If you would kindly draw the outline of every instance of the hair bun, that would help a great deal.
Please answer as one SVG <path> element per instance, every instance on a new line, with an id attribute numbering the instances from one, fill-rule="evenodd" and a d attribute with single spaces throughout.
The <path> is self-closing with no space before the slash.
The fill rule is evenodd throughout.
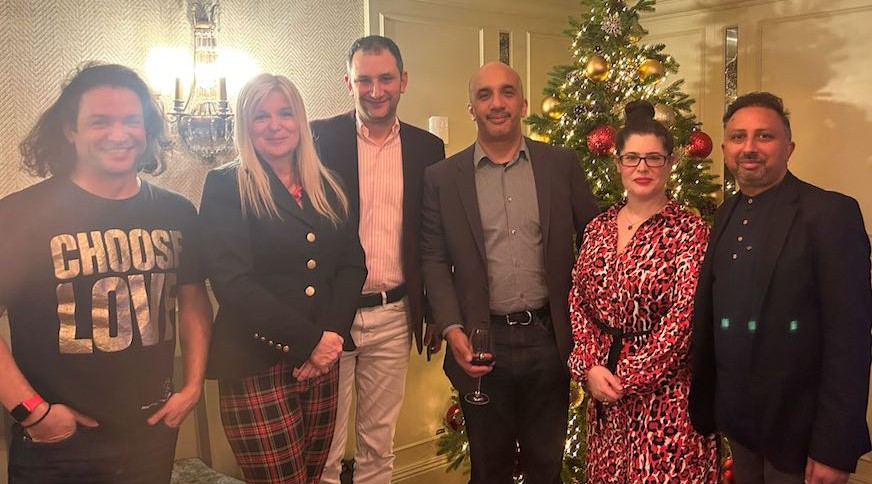
<path id="1" fill-rule="evenodd" d="M 655 110 L 653 106 L 650 102 L 642 100 L 635 100 L 628 103 L 624 108 L 626 121 L 629 122 L 633 119 L 653 119 L 655 114 Z"/>

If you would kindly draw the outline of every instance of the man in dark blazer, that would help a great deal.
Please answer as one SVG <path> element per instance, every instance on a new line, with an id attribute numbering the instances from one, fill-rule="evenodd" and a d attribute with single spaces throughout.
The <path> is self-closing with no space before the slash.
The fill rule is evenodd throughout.
<path id="1" fill-rule="evenodd" d="M 803 182 L 788 171 L 787 162 L 794 149 L 789 121 L 780 98 L 766 92 L 743 95 L 730 105 L 724 117 L 723 157 L 741 190 L 718 210 L 697 289 L 692 349 L 693 371 L 690 404 L 692 423 L 702 434 L 720 430 L 729 438 L 737 483 L 845 483 L 858 458 L 870 449 L 866 417 L 870 362 L 870 329 L 872 325 L 872 290 L 870 286 L 870 244 L 856 200 Z"/>
<path id="2" fill-rule="evenodd" d="M 344 455 L 352 386 L 357 388 L 357 411 L 354 483 L 389 483 L 393 465 L 393 436 L 403 397 L 410 342 L 413 336 L 418 352 L 431 343 L 432 330 L 423 335 L 425 305 L 419 244 L 421 202 L 424 168 L 445 157 L 443 143 L 437 136 L 398 120 L 396 109 L 408 81 L 399 49 L 391 39 L 375 35 L 358 39 L 351 47 L 347 61 L 346 85 L 356 104 L 353 111 L 329 119 L 313 121 L 312 128 L 321 161 L 343 178 L 352 210 L 359 215 L 361 241 L 365 251 L 369 273 L 352 330 L 357 350 L 343 353 L 340 360 L 340 402 L 334 439 L 322 479 L 325 484 L 339 484 L 340 461 Z"/>
<path id="3" fill-rule="evenodd" d="M 513 483 L 517 446 L 527 484 L 559 483 L 566 432 L 569 391 L 569 378 L 566 363 L 572 347 L 567 300 L 574 257 L 573 235 L 580 237 L 586 224 L 598 211 L 574 152 L 523 138 L 519 125 L 527 111 L 519 74 L 503 63 L 491 62 L 482 67 L 469 84 L 469 111 L 478 126 L 477 141 L 469 148 L 427 169 L 425 183 L 422 246 L 424 279 L 434 318 L 451 351 L 444 363 L 446 374 L 460 393 L 471 457 L 471 483 Z M 495 364 L 473 364 L 469 336 L 477 328 L 490 330 Z M 463 397 L 474 389 L 477 378 L 490 401 L 483 405 L 470 404 Z"/>

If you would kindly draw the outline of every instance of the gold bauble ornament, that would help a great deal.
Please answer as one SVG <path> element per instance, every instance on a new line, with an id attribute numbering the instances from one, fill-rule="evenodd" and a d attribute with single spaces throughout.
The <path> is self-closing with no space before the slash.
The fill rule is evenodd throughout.
<path id="1" fill-rule="evenodd" d="M 531 132 L 529 136 L 532 140 L 541 142 L 545 143 L 549 143 L 550 141 L 550 136 L 547 134 L 534 131 L 535 132 Z"/>
<path id="2" fill-rule="evenodd" d="M 610 71 L 610 66 L 607 60 L 602 55 L 595 54 L 586 62 L 584 72 L 586 77 L 594 81 L 602 81 L 606 79 Z"/>
<path id="3" fill-rule="evenodd" d="M 557 109 L 558 103 L 559 105 L 559 100 L 553 96 L 549 96 L 544 98 L 541 105 L 542 112 L 546 115 L 552 119 L 559 119 L 563 114 L 563 112 Z"/>
<path id="4" fill-rule="evenodd" d="M 670 128 L 674 123 L 676 118 L 676 114 L 673 108 L 663 103 L 654 105 L 654 119 L 664 125 L 665 127 Z"/>
<path id="5" fill-rule="evenodd" d="M 665 74 L 665 68 L 661 62 L 655 59 L 647 59 L 641 63 L 638 69 L 638 74 L 641 80 L 645 81 L 650 77 L 657 80 Z"/>
<path id="6" fill-rule="evenodd" d="M 574 380 L 570 380 L 570 395 L 569 406 L 572 410 L 576 408 L 583 402 L 585 394 L 580 384 Z"/>

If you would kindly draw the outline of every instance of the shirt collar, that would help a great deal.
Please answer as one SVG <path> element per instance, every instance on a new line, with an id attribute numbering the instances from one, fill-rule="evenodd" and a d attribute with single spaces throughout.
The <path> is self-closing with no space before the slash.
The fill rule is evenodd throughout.
<path id="1" fill-rule="evenodd" d="M 355 113 L 356 129 L 358 136 L 370 142 L 374 142 L 369 135 L 369 129 L 363 122 Z M 398 117 L 395 116 L 393 124 L 390 133 L 385 141 L 386 142 L 392 139 L 393 137 L 398 135 L 400 127 L 400 123 Z"/>
<path id="2" fill-rule="evenodd" d="M 516 163 L 520 160 L 530 160 L 529 150 L 524 137 L 521 138 L 521 143 L 517 151 L 509 162 L 504 165 L 507 167 Z M 481 167 L 486 161 L 491 162 L 478 140 L 475 140 L 473 158 L 474 166 L 477 168 Z"/>
<path id="3" fill-rule="evenodd" d="M 750 199 L 754 200 L 753 204 L 754 203 L 769 203 L 769 201 L 775 198 L 775 195 L 779 190 L 783 184 L 783 180 L 775 185 L 753 196 L 750 196 L 740 191 L 739 190 L 740 197 L 740 201 L 746 202 Z"/>

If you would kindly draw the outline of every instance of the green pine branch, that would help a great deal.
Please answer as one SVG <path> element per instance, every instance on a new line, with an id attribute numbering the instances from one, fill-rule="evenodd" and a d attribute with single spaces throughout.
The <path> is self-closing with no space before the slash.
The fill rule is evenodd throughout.
<path id="1" fill-rule="evenodd" d="M 611 155 L 593 154 L 587 144 L 588 134 L 602 124 L 618 128 L 623 124 L 623 107 L 627 102 L 637 99 L 646 99 L 664 112 L 671 112 L 675 117 L 670 129 L 676 141 L 676 162 L 668 188 L 679 203 L 697 210 L 708 220 L 714 207 L 713 194 L 720 190 L 716 176 L 710 173 L 712 161 L 683 155 L 693 132 L 701 127 L 692 110 L 694 99 L 683 91 L 685 80 L 676 78 L 679 63 L 667 52 L 664 43 L 648 44 L 642 41 L 647 32 L 639 23 L 640 13 L 654 11 L 656 0 L 639 0 L 630 6 L 620 0 L 583 0 L 581 14 L 569 20 L 569 27 L 564 33 L 571 39 L 572 64 L 555 66 L 549 73 L 543 96 L 557 100 L 555 111 L 561 116 L 531 115 L 526 121 L 538 136 L 545 137 L 553 145 L 569 147 L 577 152 L 589 182 L 602 207 L 610 206 L 623 198 L 624 192 Z M 586 74 L 587 62 L 599 55 L 609 63 L 606 78 L 599 80 Z M 644 75 L 640 65 L 646 60 L 657 61 L 662 68 L 665 76 Z"/>

